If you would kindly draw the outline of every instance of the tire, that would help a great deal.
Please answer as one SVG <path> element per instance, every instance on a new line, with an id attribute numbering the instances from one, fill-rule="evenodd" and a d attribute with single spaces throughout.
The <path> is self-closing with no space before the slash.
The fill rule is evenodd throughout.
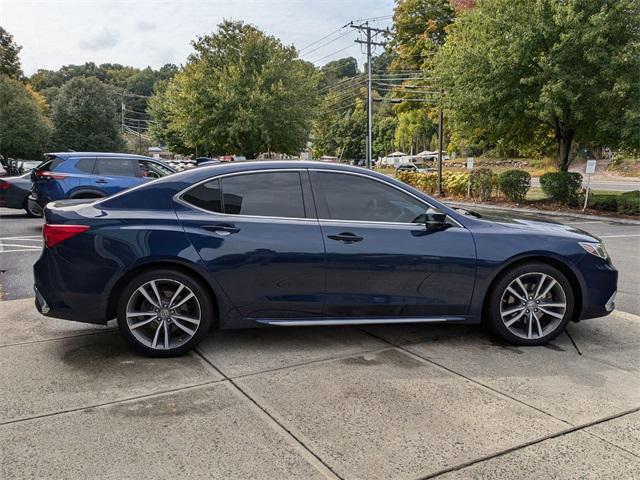
<path id="1" fill-rule="evenodd" d="M 193 349 L 209 332 L 214 314 L 213 300 L 204 285 L 183 272 L 169 269 L 155 269 L 144 272 L 132 279 L 122 292 L 117 309 L 117 316 L 119 329 L 124 338 L 138 350 L 149 356 L 160 357 L 179 356 Z"/>
<path id="2" fill-rule="evenodd" d="M 43 216 L 42 213 L 35 211 L 34 210 L 30 208 L 29 203 L 27 198 L 24 203 L 23 208 L 25 211 L 28 217 L 33 218 L 40 218 Z"/>
<path id="3" fill-rule="evenodd" d="M 557 269 L 547 264 L 536 262 L 519 265 L 501 274 L 488 294 L 488 306 L 485 320 L 490 329 L 504 340 L 515 345 L 544 345 L 556 337 L 564 330 L 574 311 L 574 293 L 571 285 L 564 274 Z M 526 289 L 526 295 L 522 288 Z"/>

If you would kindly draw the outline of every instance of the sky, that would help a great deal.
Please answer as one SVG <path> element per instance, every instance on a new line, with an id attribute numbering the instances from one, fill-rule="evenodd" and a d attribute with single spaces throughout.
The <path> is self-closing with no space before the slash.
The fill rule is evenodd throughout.
<path id="1" fill-rule="evenodd" d="M 40 69 L 57 69 L 63 65 L 92 61 L 96 63 L 117 63 L 143 68 L 147 66 L 157 68 L 166 63 L 183 64 L 192 50 L 191 41 L 202 35 L 214 32 L 223 19 L 241 20 L 256 26 L 268 34 L 278 37 L 286 45 L 295 45 L 301 52 L 301 57 L 318 65 L 347 56 L 354 56 L 362 67 L 363 56 L 360 45 L 353 42 L 359 34 L 348 28 L 335 32 L 349 21 L 368 18 L 387 17 L 373 21 L 373 25 L 383 28 L 390 25 L 394 0 L 211 0 L 207 1 L 181 0 L 166 1 L 140 0 L 123 1 L 119 0 L 0 0 L 0 25 L 14 36 L 14 41 L 23 47 L 20 56 L 24 73 L 29 75 Z M 309 45 L 334 31 L 323 41 Z"/>

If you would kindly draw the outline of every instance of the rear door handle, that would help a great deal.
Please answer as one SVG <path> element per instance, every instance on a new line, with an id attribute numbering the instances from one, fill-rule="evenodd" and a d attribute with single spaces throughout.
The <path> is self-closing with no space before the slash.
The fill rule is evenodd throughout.
<path id="1" fill-rule="evenodd" d="M 239 233 L 240 229 L 232 225 L 226 224 L 213 224 L 209 225 L 203 225 L 202 228 L 209 231 L 216 233 L 222 236 L 226 236 L 235 233 Z"/>
<path id="2" fill-rule="evenodd" d="M 335 235 L 328 235 L 328 238 L 337 241 L 341 241 L 345 243 L 353 243 L 362 241 L 364 237 L 362 237 L 350 232 L 345 232 Z"/>
<path id="3" fill-rule="evenodd" d="M 97 181 L 96 179 L 96 183 L 103 184 L 109 183 L 107 182 L 109 181 L 102 179 L 98 179 Z"/>

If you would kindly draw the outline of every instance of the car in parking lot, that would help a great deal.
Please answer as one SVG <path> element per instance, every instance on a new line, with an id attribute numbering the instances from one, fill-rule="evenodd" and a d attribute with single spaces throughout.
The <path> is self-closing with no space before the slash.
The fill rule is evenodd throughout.
<path id="1" fill-rule="evenodd" d="M 435 172 L 436 168 L 423 166 L 419 167 L 418 165 L 411 163 L 405 164 L 399 165 L 396 169 L 397 172 L 409 172 L 422 173 Z"/>
<path id="2" fill-rule="evenodd" d="M 42 211 L 38 206 L 28 201 L 32 186 L 32 182 L 30 177 L 31 173 L 26 173 L 19 176 L 0 178 L 0 207 L 15 209 L 24 209 L 28 216 L 33 217 L 41 216 Z"/>
<path id="3" fill-rule="evenodd" d="M 47 160 L 30 172 L 33 185 L 31 201 L 41 207 L 54 200 L 71 199 L 101 198 L 106 197 L 131 187 L 136 186 L 148 180 L 158 178 L 174 173 L 174 169 L 153 158 L 128 154 L 92 152 L 65 152 L 46 154 Z"/>
<path id="4" fill-rule="evenodd" d="M 167 356 L 181 354 L 193 348 L 214 325 L 224 328 L 267 326 L 341 325 L 444 322 L 451 323 L 484 323 L 505 340 L 518 345 L 542 345 L 560 334 L 568 322 L 607 315 L 613 309 L 618 273 L 598 238 L 564 225 L 533 221 L 495 221 L 463 214 L 403 183 L 375 172 L 347 165 L 294 161 L 228 163 L 193 169 L 156 180 L 105 199 L 51 203 L 45 208 L 44 249 L 34 267 L 36 306 L 46 316 L 100 324 L 116 317 L 123 336 L 147 355 Z"/>

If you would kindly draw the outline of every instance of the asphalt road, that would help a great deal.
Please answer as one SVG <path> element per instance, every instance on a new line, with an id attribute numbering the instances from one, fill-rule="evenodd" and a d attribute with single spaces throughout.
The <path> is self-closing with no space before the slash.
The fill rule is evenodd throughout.
<path id="1" fill-rule="evenodd" d="M 593 190 L 608 191 L 623 192 L 636 190 L 640 190 L 640 180 L 592 180 L 589 187 Z M 531 179 L 531 185 L 534 187 L 540 187 L 539 178 L 535 177 Z M 585 180 L 582 185 L 586 188 L 587 183 L 585 174 L 583 172 L 583 176 Z"/>
<path id="2" fill-rule="evenodd" d="M 33 296 L 32 285 L 32 266 L 39 256 L 42 243 L 40 232 L 43 220 L 28 218 L 22 211 L 0 208 L 0 273 L 0 300 L 9 300 L 29 297 Z M 619 309 L 625 312 L 640 315 L 640 242 L 640 225 L 623 224 L 615 221 L 587 220 L 565 217 L 550 217 L 544 214 L 536 215 L 518 215 L 522 217 L 554 221 L 567 224 L 594 234 L 602 239 L 620 273 L 617 303 Z M 482 213 L 481 207 L 474 209 Z"/>

